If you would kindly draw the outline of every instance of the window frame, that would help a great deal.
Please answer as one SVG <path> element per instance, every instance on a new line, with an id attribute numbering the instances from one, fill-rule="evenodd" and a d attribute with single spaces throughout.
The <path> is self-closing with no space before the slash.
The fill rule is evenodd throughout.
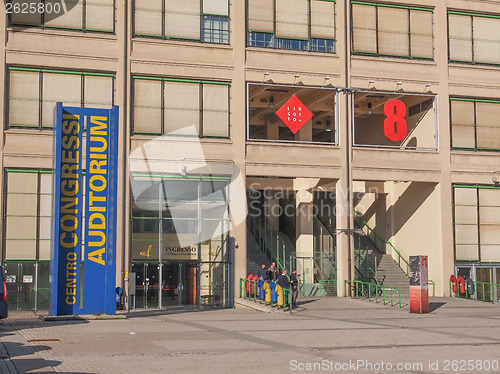
<path id="1" fill-rule="evenodd" d="M 498 66 L 500 65 L 500 61 L 494 63 L 488 62 L 475 61 L 474 50 L 474 17 L 478 17 L 494 19 L 499 19 L 499 28 L 500 26 L 500 15 L 496 14 L 476 13 L 464 11 L 456 10 L 447 10 L 447 33 L 448 61 L 451 63 L 469 64 L 476 65 L 483 65 Z M 450 21 L 449 14 L 454 15 L 465 16 L 470 17 L 471 25 L 471 61 L 455 60 L 451 58 L 450 40 L 452 39 L 450 33 Z M 500 40 L 497 41 L 500 43 Z"/>
<path id="2" fill-rule="evenodd" d="M 492 189 L 500 191 L 500 187 L 496 186 L 479 185 L 465 184 L 452 184 L 452 209 L 453 237 L 453 253 L 455 262 L 466 263 L 482 263 L 480 264 L 493 263 L 489 261 L 482 261 L 481 250 L 482 243 L 481 242 L 481 221 L 480 208 L 488 205 L 481 205 L 480 190 L 483 189 Z M 477 236 L 478 260 L 462 259 L 457 258 L 456 253 L 457 240 L 456 235 L 456 215 L 455 206 L 468 206 L 459 204 L 457 205 L 455 195 L 455 189 L 476 189 L 476 196 L 477 206 L 476 204 L 477 213 L 476 224 L 467 224 L 477 226 Z M 460 225 L 467 225 L 465 224 L 457 223 Z M 486 223 L 483 225 L 492 225 Z M 491 245 L 490 243 L 485 245 Z"/>
<path id="3" fill-rule="evenodd" d="M 434 24 L 434 8 L 427 8 L 418 6 L 405 6 L 374 2 L 356 1 L 351 1 L 350 10 L 350 18 L 351 54 L 353 55 L 385 57 L 389 57 L 413 60 L 434 61 L 435 59 L 435 47 Z M 404 55 L 396 55 L 379 53 L 380 48 L 379 41 L 379 32 L 380 34 L 378 19 L 378 7 L 402 9 L 406 9 L 408 13 L 407 15 L 408 19 L 408 56 Z M 376 34 L 376 48 L 377 52 L 356 51 L 354 48 L 353 5 L 375 6 L 375 19 L 376 29 L 374 30 Z M 432 13 L 432 57 L 428 57 L 412 56 L 411 14 L 411 10 L 418 11 L 424 11 Z"/>
<path id="4" fill-rule="evenodd" d="M 500 100 L 490 99 L 483 99 L 466 97 L 450 96 L 449 100 L 450 102 L 449 108 L 450 120 L 450 147 L 452 151 L 470 151 L 493 152 L 500 152 L 500 143 L 497 148 L 482 148 L 478 147 L 477 127 L 476 110 L 476 103 L 487 103 L 500 105 Z M 452 107 L 451 102 L 453 101 L 472 102 L 474 107 L 474 124 L 473 128 L 474 132 L 474 148 L 458 146 L 453 146 L 453 124 Z"/>
<path id="5" fill-rule="evenodd" d="M 333 16 L 334 28 L 334 34 L 332 39 L 311 37 L 312 18 L 311 13 L 311 0 L 307 0 L 308 14 L 308 39 L 281 38 L 276 35 L 277 11 L 276 0 L 270 0 L 273 5 L 273 32 L 269 32 L 253 30 L 249 30 L 249 7 L 248 0 L 245 0 L 245 17 L 246 39 L 246 47 L 268 48 L 278 50 L 304 51 L 311 52 L 326 53 L 337 54 L 337 27 L 336 18 L 337 14 L 336 9 L 336 0 L 320 0 L 334 3 L 334 12 Z M 271 35 L 268 46 L 257 45 L 257 41 L 252 45 L 250 41 L 259 37 L 263 37 L 266 35 Z M 314 45 L 318 46 L 320 41 L 324 41 L 326 45 L 329 41 L 333 45 L 327 45 L 324 50 L 313 49 Z M 304 47 L 294 48 L 290 48 L 282 47 L 288 44 L 291 46 L 294 42 L 304 44 Z M 316 44 L 312 43 L 316 40 Z M 326 50 L 330 48 L 333 50 Z"/>
<path id="6" fill-rule="evenodd" d="M 12 66 L 8 66 L 7 69 L 5 89 L 5 129 L 26 129 L 53 130 L 53 126 L 44 126 L 42 122 L 42 111 L 44 99 L 43 96 L 43 75 L 53 73 L 58 74 L 79 75 L 81 76 L 80 87 L 81 94 L 80 99 L 80 107 L 85 107 L 85 76 L 93 76 L 108 77 L 112 78 L 111 107 L 114 106 L 115 100 L 115 85 L 116 75 L 110 73 L 90 72 L 63 70 L 41 69 L 28 68 Z M 38 86 L 39 84 L 39 94 L 38 101 L 39 105 L 38 126 L 16 125 L 10 125 L 10 113 L 9 109 L 10 97 L 10 86 L 11 82 L 10 77 L 10 71 L 22 71 L 39 73 Z"/>
<path id="7" fill-rule="evenodd" d="M 41 208 L 41 174 L 52 174 L 52 170 L 42 169 L 5 168 L 4 169 L 4 190 L 3 201 L 4 205 L 3 228 L 2 233 L 3 239 L 1 243 L 3 249 L 2 253 L 3 255 L 2 260 L 5 261 L 15 262 L 38 261 L 48 261 L 46 260 L 40 260 L 40 240 Z M 16 215 L 9 215 L 7 203 L 8 195 L 12 193 L 22 195 L 25 193 L 13 192 L 8 192 L 8 177 L 9 173 L 20 173 L 29 174 L 37 173 L 37 188 L 36 197 L 37 201 L 36 212 L 36 237 L 34 238 L 35 242 L 35 258 L 27 259 L 20 259 L 12 258 L 6 259 L 7 249 L 7 240 L 6 236 L 7 230 L 7 217 L 11 216 L 16 217 Z M 27 240 L 25 239 L 8 239 L 11 240 Z"/>
<path id="8" fill-rule="evenodd" d="M 200 0 L 200 8 L 199 17 L 200 21 L 199 38 L 195 39 L 186 37 L 174 37 L 166 35 L 165 15 L 166 11 L 165 0 L 162 0 L 161 23 L 161 35 L 140 34 L 136 32 L 136 0 L 133 0 L 132 9 L 132 38 L 152 38 L 164 40 L 173 40 L 182 41 L 199 42 L 212 44 L 229 45 L 231 44 L 230 35 L 231 28 L 230 5 L 230 0 L 227 0 L 228 6 L 228 15 L 224 15 L 207 13 L 203 12 L 203 0 Z M 227 19 L 228 30 L 227 31 L 227 43 L 219 42 L 213 42 L 204 40 L 204 24 L 203 26 L 204 17 L 219 17 Z"/>
<path id="9" fill-rule="evenodd" d="M 131 85 L 131 95 L 130 99 L 131 117 L 131 121 L 130 136 L 138 135 L 161 136 L 181 136 L 203 138 L 225 139 L 230 140 L 231 138 L 231 83 L 223 81 L 196 80 L 162 77 L 156 77 L 133 75 Z M 198 135 L 189 135 L 171 134 L 165 133 L 165 105 L 163 94 L 164 96 L 164 82 L 173 82 L 198 84 L 199 88 L 198 92 L 199 96 L 199 124 Z M 161 81 L 161 107 L 160 132 L 136 132 L 135 129 L 134 101 L 135 97 L 135 79 L 142 80 L 150 80 Z M 203 84 L 218 85 L 223 85 L 228 86 L 228 110 L 227 114 L 228 118 L 228 123 L 227 136 L 203 135 L 203 116 L 204 109 L 203 100 Z"/>
<path id="10" fill-rule="evenodd" d="M 102 30 L 90 29 L 86 27 L 87 14 L 86 13 L 87 4 L 86 0 L 82 0 L 82 27 L 80 28 L 71 27 L 63 26 L 54 26 L 46 25 L 44 18 L 44 13 L 42 13 L 41 18 L 41 25 L 35 24 L 12 23 L 12 13 L 8 13 L 8 27 L 34 27 L 43 29 L 62 30 L 75 31 L 90 32 L 112 34 L 116 35 L 116 0 L 113 0 L 112 10 L 112 23 L 113 25 L 112 30 Z M 12 0 L 7 0 L 7 3 L 12 3 Z M 42 2 L 45 4 L 45 1 Z"/>

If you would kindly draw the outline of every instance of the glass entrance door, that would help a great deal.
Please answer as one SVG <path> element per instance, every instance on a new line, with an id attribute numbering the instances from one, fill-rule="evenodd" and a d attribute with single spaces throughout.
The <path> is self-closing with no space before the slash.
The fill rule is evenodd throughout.
<path id="1" fill-rule="evenodd" d="M 476 274 L 477 300 L 492 302 L 494 300 L 493 291 L 492 286 L 491 288 L 491 283 L 493 283 L 493 269 L 490 267 L 476 267 Z"/>
<path id="2" fill-rule="evenodd" d="M 132 263 L 132 271 L 136 276 L 136 291 L 135 302 L 136 308 L 158 308 L 159 300 L 159 269 L 160 267 L 158 263 Z"/>
<path id="3" fill-rule="evenodd" d="M 17 310 L 35 310 L 36 300 L 36 264 L 33 262 L 18 263 L 8 262 L 5 265 L 7 296 L 8 305 L 15 306 Z"/>

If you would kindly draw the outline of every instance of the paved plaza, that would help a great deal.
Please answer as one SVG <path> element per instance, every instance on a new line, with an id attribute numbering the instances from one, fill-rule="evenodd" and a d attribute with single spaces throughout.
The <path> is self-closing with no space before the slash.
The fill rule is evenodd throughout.
<path id="1" fill-rule="evenodd" d="M 240 306 L 234 309 L 204 310 L 139 311 L 127 314 L 128 319 L 63 321 L 42 321 L 32 313 L 13 313 L 0 326 L 1 373 L 270 373 L 319 371 L 341 373 L 500 373 L 500 306 L 485 303 L 447 298 L 431 298 L 431 314 L 425 315 L 410 314 L 407 307 L 402 309 L 372 302 L 345 298 L 300 299 L 300 306 L 291 314 L 283 311 L 267 313 Z"/>

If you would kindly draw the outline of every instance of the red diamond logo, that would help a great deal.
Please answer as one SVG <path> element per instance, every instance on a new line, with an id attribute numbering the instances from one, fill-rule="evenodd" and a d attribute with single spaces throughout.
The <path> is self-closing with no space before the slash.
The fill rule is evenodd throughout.
<path id="1" fill-rule="evenodd" d="M 300 100 L 295 94 L 275 113 L 287 126 L 291 131 L 295 134 L 302 128 L 313 115 L 308 109 Z"/>

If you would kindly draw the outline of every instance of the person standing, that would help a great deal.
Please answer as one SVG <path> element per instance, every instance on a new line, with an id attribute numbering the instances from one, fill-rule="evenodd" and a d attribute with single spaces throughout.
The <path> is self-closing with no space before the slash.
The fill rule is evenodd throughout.
<path id="1" fill-rule="evenodd" d="M 292 292 L 292 306 L 295 307 L 296 307 L 297 303 L 298 292 L 298 288 L 299 284 L 298 279 L 296 275 L 296 269 L 293 269 L 290 277 L 290 281 Z"/>
<path id="2" fill-rule="evenodd" d="M 277 283 L 280 286 L 285 290 L 286 288 L 286 291 L 284 291 L 284 296 L 285 300 L 284 304 L 285 306 L 289 306 L 289 293 L 288 289 L 290 288 L 290 281 L 287 275 L 287 271 L 288 270 L 284 269 L 281 275 L 279 275 Z"/>
<path id="3" fill-rule="evenodd" d="M 268 273 L 267 277 L 269 281 L 274 281 L 275 283 L 278 279 L 279 273 L 279 271 L 276 266 L 276 262 L 272 262 L 271 266 L 268 270 Z"/>
<path id="4" fill-rule="evenodd" d="M 267 280 L 268 276 L 268 271 L 266 268 L 265 262 L 264 264 L 263 262 L 257 274 L 258 278 L 258 280 L 259 294 L 261 299 L 264 299 L 265 297 L 263 291 L 263 285 L 266 280 Z"/>

